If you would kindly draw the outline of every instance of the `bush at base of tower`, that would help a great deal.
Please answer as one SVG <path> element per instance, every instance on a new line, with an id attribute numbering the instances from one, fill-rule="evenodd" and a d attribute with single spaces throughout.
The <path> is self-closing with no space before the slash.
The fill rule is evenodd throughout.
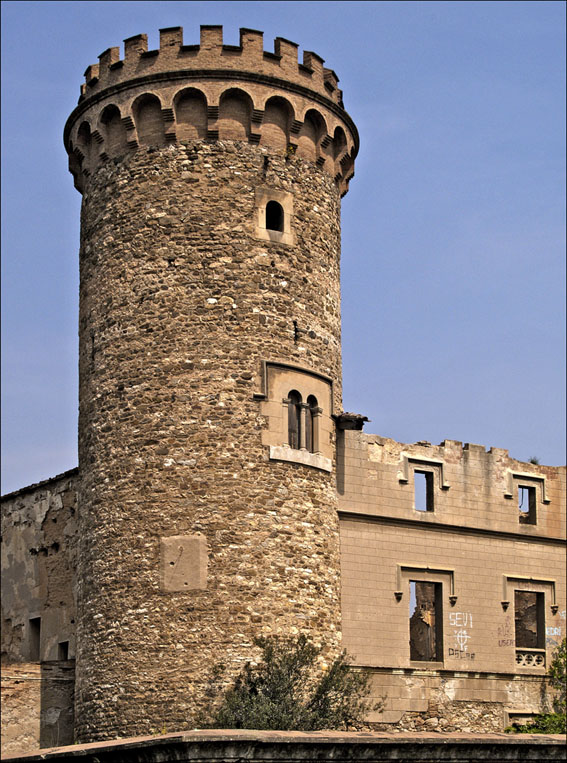
<path id="1" fill-rule="evenodd" d="M 352 669 L 344 651 L 328 666 L 323 659 L 324 646 L 318 647 L 308 641 L 305 635 L 294 637 L 264 637 L 255 639 L 255 644 L 263 650 L 259 663 L 247 663 L 231 688 L 224 693 L 220 704 L 202 724 L 209 728 L 230 728 L 266 730 L 345 730 L 363 722 L 364 716 L 371 710 L 378 709 L 380 705 L 370 701 L 370 675 L 366 672 Z"/>

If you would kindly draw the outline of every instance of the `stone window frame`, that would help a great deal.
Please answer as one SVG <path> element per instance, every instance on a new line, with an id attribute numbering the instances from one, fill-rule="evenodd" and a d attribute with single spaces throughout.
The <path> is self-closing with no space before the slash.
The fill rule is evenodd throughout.
<path id="1" fill-rule="evenodd" d="M 519 591 L 529 591 L 543 594 L 543 606 L 544 620 L 548 606 L 553 616 L 557 614 L 559 607 L 557 600 L 557 588 L 555 579 L 547 579 L 536 577 L 502 574 L 502 599 L 501 603 L 503 610 L 507 611 L 510 606 L 512 598 L 510 594 Z M 546 671 L 547 655 L 547 648 L 540 649 L 536 648 L 524 648 L 515 646 L 516 663 L 515 667 L 520 673 L 528 671 L 533 673 L 535 671 L 539 674 Z M 526 655 L 544 659 L 536 661 L 532 659 L 526 662 Z"/>
<path id="2" fill-rule="evenodd" d="M 279 189 L 263 186 L 255 188 L 255 221 L 254 234 L 256 238 L 274 243 L 283 244 L 287 246 L 293 246 L 295 243 L 295 238 L 292 230 L 293 208 L 293 194 Z M 278 231 L 266 228 L 266 209 L 267 205 L 270 201 L 274 201 L 281 205 L 283 212 L 283 231 Z"/>
<path id="3" fill-rule="evenodd" d="M 403 583 L 408 574 L 413 573 L 421 573 L 436 575 L 443 575 L 449 577 L 449 601 L 452 608 L 455 605 L 458 599 L 456 592 L 455 570 L 451 568 L 432 567 L 427 565 L 405 564 L 398 564 L 396 571 L 396 584 L 397 588 L 394 593 L 397 602 L 401 601 L 403 597 Z"/>
<path id="4" fill-rule="evenodd" d="M 300 450 L 319 455 L 319 419 L 324 410 L 318 404 L 316 397 L 312 394 L 308 395 L 307 400 L 303 401 L 301 393 L 294 389 L 289 392 L 287 397 L 282 400 L 283 405 L 287 406 L 288 416 L 288 433 L 287 446 L 293 450 Z M 291 441 L 297 439 L 297 448 Z M 296 432 L 298 437 L 293 437 Z"/>
<path id="5" fill-rule="evenodd" d="M 546 477 L 543 475 L 531 472 L 522 472 L 508 469 L 506 478 L 507 480 L 507 488 L 504 492 L 504 497 L 508 499 L 513 499 L 516 493 L 518 486 L 535 486 L 540 488 L 541 503 L 550 505 L 551 501 L 547 494 Z M 535 485 L 532 483 L 538 483 Z"/>
<path id="6" fill-rule="evenodd" d="M 525 488 L 530 492 L 533 497 L 533 504 L 524 515 L 518 512 L 518 521 L 521 526 L 535 528 L 540 518 L 538 508 L 542 505 L 549 505 L 551 502 L 547 494 L 546 485 L 546 479 L 544 475 L 534 473 L 517 471 L 509 469 L 506 474 L 507 488 L 504 493 L 504 497 L 509 500 L 514 500 L 519 504 L 519 492 L 521 488 Z"/>
<path id="7" fill-rule="evenodd" d="M 400 463 L 397 478 L 399 482 L 406 485 L 413 479 L 415 486 L 415 473 L 426 474 L 426 487 L 428 502 L 426 509 L 418 509 L 415 503 L 415 490 L 413 497 L 413 509 L 415 513 L 423 516 L 432 515 L 436 508 L 435 494 L 436 488 L 446 491 L 450 489 L 450 484 L 446 479 L 443 460 L 431 458 L 419 455 L 412 455 L 408 453 L 400 453 Z"/>
<path id="8" fill-rule="evenodd" d="M 314 419 L 313 436 L 313 452 L 304 447 L 297 449 L 290 447 L 288 426 L 290 397 L 284 397 L 281 401 L 282 407 L 283 425 L 282 430 L 286 435 L 286 441 L 279 445 L 269 444 L 269 460 L 292 462 L 319 469 L 328 472 L 332 472 L 332 459 L 324 455 L 319 451 L 320 441 L 320 429 L 318 420 L 325 411 L 319 404 L 313 408 Z M 261 377 L 262 391 L 253 395 L 254 399 L 269 401 L 268 381 L 269 375 L 268 371 L 270 367 L 287 370 L 316 378 L 328 385 L 329 389 L 329 401 L 330 407 L 329 418 L 333 418 L 333 382 L 331 378 L 310 369 L 283 362 L 263 360 Z M 309 405 L 301 399 L 302 414 L 306 415 Z M 306 395 L 306 401 L 312 396 L 317 399 L 313 392 Z"/>
<path id="9" fill-rule="evenodd" d="M 418 467 L 429 467 L 429 471 L 438 472 L 439 489 L 446 490 L 450 489 L 450 483 L 446 480 L 444 472 L 444 461 L 440 459 L 434 459 L 421 456 L 414 456 L 403 452 L 400 457 L 401 461 L 397 476 L 398 481 L 405 484 L 409 483 L 411 473 L 415 471 L 417 465 L 417 471 L 424 471 Z"/>
<path id="10" fill-rule="evenodd" d="M 524 585 L 529 584 L 548 587 L 550 594 L 551 602 L 549 606 L 553 615 L 557 613 L 559 606 L 557 602 L 556 585 L 556 579 L 550 579 L 536 578 L 527 576 L 503 574 L 502 579 L 502 597 L 501 604 L 504 611 L 507 610 L 511 602 L 509 591 L 510 583 L 514 583 L 516 588 L 518 583 Z"/>
<path id="11" fill-rule="evenodd" d="M 441 584 L 442 598 L 445 599 L 447 587 L 449 592 L 448 598 L 450 608 L 454 607 L 458 598 L 456 593 L 455 570 L 451 568 L 444 568 L 433 566 L 409 563 L 411 564 L 399 563 L 396 568 L 396 585 L 397 589 L 394 593 L 397 604 L 403 600 L 405 591 L 412 580 Z M 446 658 L 443 643 L 443 639 L 445 620 L 445 609 L 442 604 L 441 611 L 442 618 L 439 626 L 442 634 L 441 645 L 441 659 L 432 661 L 410 660 L 408 655 L 408 662 L 411 667 L 422 668 L 438 668 L 444 664 Z"/>

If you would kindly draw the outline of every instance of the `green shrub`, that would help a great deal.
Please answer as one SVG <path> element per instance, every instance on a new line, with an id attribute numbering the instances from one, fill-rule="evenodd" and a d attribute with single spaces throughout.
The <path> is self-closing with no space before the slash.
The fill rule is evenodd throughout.
<path id="1" fill-rule="evenodd" d="M 347 729 L 363 719 L 367 712 L 380 706 L 369 701 L 370 685 L 369 673 L 351 668 L 344 652 L 327 667 L 321 657 L 325 647 L 318 647 L 308 641 L 305 635 L 297 637 L 268 637 L 255 639 L 255 645 L 261 648 L 262 656 L 258 663 L 247 663 L 233 684 L 223 695 L 220 704 L 200 725 L 210 728 L 219 728 L 279 730 L 296 730 Z"/>

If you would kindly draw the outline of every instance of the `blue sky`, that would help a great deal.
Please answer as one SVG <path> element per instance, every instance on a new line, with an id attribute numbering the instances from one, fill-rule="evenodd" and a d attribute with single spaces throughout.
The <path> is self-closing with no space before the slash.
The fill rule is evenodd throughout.
<path id="1" fill-rule="evenodd" d="M 198 43 L 200 24 L 223 24 L 226 44 L 237 44 L 239 26 L 264 30 L 265 49 L 273 51 L 273 39 L 280 35 L 318 53 L 339 76 L 346 108 L 360 129 L 361 147 L 349 193 L 343 201 L 342 303 L 343 317 L 344 409 L 370 417 L 366 430 L 406 442 L 453 439 L 506 448 L 519 460 L 537 456 L 545 464 L 565 462 L 565 302 L 564 298 L 565 206 L 565 3 L 557 2 L 50 2 L 2 2 L 2 223 L 2 394 L 3 492 L 10 491 L 76 466 L 78 258 L 80 196 L 74 189 L 62 143 L 63 124 L 77 101 L 83 71 L 104 50 L 141 31 L 148 34 L 150 47 L 157 47 L 159 27 L 183 25 L 185 44 Z"/>

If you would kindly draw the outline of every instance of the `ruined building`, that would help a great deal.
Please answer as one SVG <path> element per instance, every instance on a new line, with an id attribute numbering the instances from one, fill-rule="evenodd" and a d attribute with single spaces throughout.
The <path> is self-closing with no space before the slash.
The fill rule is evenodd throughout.
<path id="1" fill-rule="evenodd" d="M 200 45 L 183 45 L 181 28 L 161 29 L 159 50 L 148 50 L 145 34 L 126 40 L 123 59 L 118 48 L 108 48 L 88 70 L 78 105 L 66 123 L 64 139 L 75 184 L 83 196 L 80 253 L 80 367 L 79 468 L 3 497 L 3 688 L 7 751 L 192 727 L 215 664 L 223 661 L 234 674 L 251 655 L 255 635 L 305 632 L 326 642 L 330 657 L 345 647 L 357 664 L 372 669 L 375 693 L 385 704 L 367 722 L 390 729 L 500 730 L 512 715 L 532 715 L 546 705 L 545 672 L 552 650 L 564 632 L 563 510 L 564 469 L 516 462 L 504 450 L 457 442 L 403 444 L 361 431 L 365 417 L 343 412 L 341 398 L 340 282 L 340 202 L 353 175 L 359 135 L 344 107 L 337 77 L 314 52 L 298 63 L 297 45 L 278 37 L 273 53 L 264 51 L 261 32 L 242 28 L 239 46 L 223 45 L 221 27 L 202 27 Z"/>

